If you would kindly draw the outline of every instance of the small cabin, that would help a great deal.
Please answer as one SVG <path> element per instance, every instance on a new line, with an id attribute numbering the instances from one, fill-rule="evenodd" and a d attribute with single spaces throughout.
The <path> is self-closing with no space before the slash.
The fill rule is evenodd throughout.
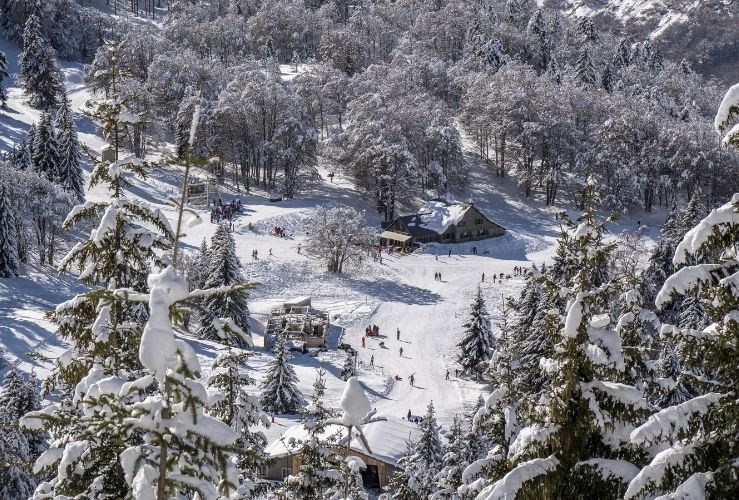
<path id="1" fill-rule="evenodd" d="M 387 416 L 386 420 L 364 425 L 363 430 L 370 449 L 365 449 L 359 439 L 353 436 L 349 441 L 346 428 L 335 425 L 328 425 L 322 435 L 322 439 L 332 439 L 332 452 L 360 458 L 367 468 L 360 471 L 365 489 L 381 489 L 388 485 L 392 476 L 398 469 L 398 460 L 406 455 L 408 441 L 417 442 L 421 433 L 418 424 L 392 416 Z M 299 449 L 301 442 L 309 437 L 303 425 L 296 425 L 287 429 L 280 438 L 269 444 L 265 451 L 271 457 L 271 462 L 262 475 L 263 479 L 280 481 L 299 470 L 302 459 Z"/>
<path id="2" fill-rule="evenodd" d="M 325 339 L 329 326 L 329 317 L 328 312 L 312 308 L 312 301 L 310 297 L 300 297 L 286 302 L 280 307 L 271 311 L 265 331 L 266 336 L 284 335 L 287 340 L 303 342 L 306 348 L 316 348 L 325 346 Z"/>
<path id="3" fill-rule="evenodd" d="M 402 246 L 416 246 L 427 243 L 456 243 L 474 241 L 505 235 L 505 228 L 493 221 L 472 204 L 465 204 L 457 202 L 450 203 L 442 200 L 433 200 L 428 202 L 415 214 L 398 217 L 386 226 L 380 237 L 381 243 Z"/>

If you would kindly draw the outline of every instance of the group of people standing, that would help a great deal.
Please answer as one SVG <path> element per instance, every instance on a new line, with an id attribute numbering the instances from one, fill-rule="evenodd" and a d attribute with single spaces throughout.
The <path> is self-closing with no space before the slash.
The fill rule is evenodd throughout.
<path id="1" fill-rule="evenodd" d="M 240 200 L 231 200 L 231 202 L 224 205 L 220 197 L 216 202 L 214 199 L 211 211 L 210 218 L 210 222 L 218 224 L 225 220 L 229 222 L 230 227 L 233 231 L 233 219 L 234 215 L 243 211 L 243 207 Z"/>

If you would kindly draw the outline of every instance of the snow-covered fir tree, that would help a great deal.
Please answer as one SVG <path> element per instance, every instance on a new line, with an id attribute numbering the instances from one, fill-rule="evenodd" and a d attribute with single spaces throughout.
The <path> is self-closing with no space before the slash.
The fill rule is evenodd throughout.
<path id="1" fill-rule="evenodd" d="M 8 94 L 5 80 L 9 78 L 9 75 L 7 71 L 8 65 L 8 61 L 6 55 L 3 51 L 0 51 L 0 108 L 5 108 L 7 104 Z"/>
<path id="2" fill-rule="evenodd" d="M 57 138 L 53 125 L 51 113 L 45 110 L 41 115 L 39 123 L 37 124 L 33 138 L 32 153 L 32 164 L 34 169 L 38 172 L 44 175 L 51 181 L 57 183 L 60 179 L 60 157 L 58 149 Z"/>
<path id="3" fill-rule="evenodd" d="M 235 343 L 242 344 L 246 338 L 243 332 L 235 333 L 232 324 L 227 323 L 220 326 L 224 334 L 224 343 L 228 346 L 221 351 L 213 362 L 208 380 L 208 387 L 217 397 L 211 399 L 209 413 L 218 418 L 232 428 L 238 436 L 236 447 L 238 469 L 242 477 L 242 488 L 248 488 L 259 479 L 259 470 L 266 465 L 268 458 L 265 453 L 266 438 L 262 432 L 253 430 L 259 424 L 269 427 L 269 418 L 262 412 L 258 397 L 248 393 L 248 387 L 256 385 L 256 381 L 246 373 L 247 363 L 250 356 L 248 352 L 234 347 Z"/>
<path id="4" fill-rule="evenodd" d="M 442 462 L 442 467 L 437 477 L 437 484 L 438 490 L 435 495 L 435 498 L 444 498 L 455 499 L 459 498 L 457 490 L 462 484 L 462 475 L 468 456 L 468 452 L 465 440 L 465 436 L 459 416 L 456 414 L 449 430 L 445 435 L 446 442 L 444 444 Z"/>
<path id="5" fill-rule="evenodd" d="M 464 464 L 460 487 L 456 490 L 464 498 L 473 497 L 483 488 L 501 478 L 508 469 L 507 457 L 512 443 L 519 428 L 519 413 L 522 406 L 519 385 L 521 381 L 521 366 L 518 360 L 514 360 L 515 352 L 508 323 L 510 312 L 508 301 L 503 300 L 500 312 L 500 319 L 497 326 L 499 343 L 489 363 L 488 375 L 493 391 L 477 409 L 472 419 L 470 436 L 485 436 L 485 440 L 478 445 L 480 449 Z M 468 447 L 473 442 L 467 439 Z"/>
<path id="6" fill-rule="evenodd" d="M 215 320 L 228 318 L 238 329 L 248 336 L 250 332 L 248 307 L 245 290 L 210 296 L 203 301 L 201 318 L 197 336 L 210 340 L 223 341 L 216 326 Z M 244 284 L 244 281 L 240 271 L 241 265 L 235 253 L 235 242 L 227 224 L 220 224 L 212 238 L 210 247 L 208 251 L 209 265 L 204 283 L 205 289 Z"/>
<path id="7" fill-rule="evenodd" d="M 582 84 L 591 85 L 595 84 L 598 80 L 598 73 L 592 58 L 590 50 L 586 45 L 582 49 L 576 63 L 575 70 L 575 75 L 578 81 L 582 83 Z"/>
<path id="8" fill-rule="evenodd" d="M 79 224 L 96 224 L 89 237 L 77 243 L 59 264 L 60 272 L 75 269 L 80 272 L 79 280 L 93 289 L 58 305 L 51 316 L 58 328 L 57 334 L 72 346 L 57 359 L 45 384 L 45 390 L 60 390 L 64 397 L 30 420 L 29 425 L 50 431 L 55 437 L 49 454 L 36 465 L 49 474 L 50 479 L 39 485 L 35 496 L 56 494 L 119 498 L 127 494 L 128 488 L 119 457 L 127 445 L 121 421 L 105 416 L 111 414 L 124 418 L 126 405 L 138 396 L 138 391 L 122 395 L 101 391 L 98 383 L 107 377 L 117 377 L 124 382 L 139 377 L 143 368 L 138 353 L 147 311 L 145 304 L 129 300 L 129 295 L 146 292 L 148 271 L 160 262 L 161 253 L 169 249 L 173 235 L 169 223 L 160 211 L 137 199 L 129 198 L 127 175 L 146 179 L 146 163 L 136 157 L 127 157 L 111 162 L 96 162 L 90 180 L 90 186 L 100 186 L 107 190 L 109 199 L 75 206 L 63 224 L 67 230 Z M 117 117 L 124 109 L 124 102 L 115 93 L 113 100 L 102 103 L 94 115 L 103 123 L 103 129 L 116 139 L 119 126 Z M 70 461 L 61 461 L 63 450 L 80 449 L 82 442 L 88 453 L 70 455 Z M 115 139 L 113 145 L 117 157 L 121 148 Z M 72 465 L 76 472 L 71 474 L 66 469 Z"/>
<path id="9" fill-rule="evenodd" d="M 601 275 L 602 269 L 613 249 L 613 244 L 604 243 L 605 224 L 594 221 L 592 185 L 585 192 L 586 209 L 578 226 L 569 230 L 571 241 L 564 259 L 579 271 L 562 291 L 567 294 L 568 301 L 563 321 L 551 358 L 544 358 L 540 361 L 549 379 L 549 386 L 538 406 L 526 415 L 527 425 L 519 430 L 508 451 L 507 458 L 511 468 L 503 477 L 483 490 L 477 498 L 484 499 L 512 497 L 518 494 L 540 498 L 562 498 L 586 495 L 590 498 L 613 498 L 636 473 L 637 469 L 628 459 L 637 460 L 640 455 L 629 452 L 626 446 L 629 431 L 645 420 L 649 407 L 640 389 L 614 381 L 625 368 L 624 355 L 619 334 L 608 326 L 610 322 L 607 312 L 610 295 L 618 290 L 618 284 Z"/>
<path id="10" fill-rule="evenodd" d="M 17 251 L 17 232 L 15 222 L 16 215 L 10 199 L 11 193 L 4 185 L 0 185 L 0 278 L 5 278 L 14 277 L 18 275 L 20 268 L 20 263 Z"/>
<path id="11" fill-rule="evenodd" d="M 439 427 L 437 423 L 433 402 L 429 402 L 421 425 L 421 434 L 417 443 L 412 445 L 412 452 L 399 460 L 398 466 L 401 470 L 396 473 L 392 480 L 392 485 L 395 492 L 393 497 L 402 500 L 427 498 L 436 491 L 436 477 L 442 468 L 443 448 L 439 433 Z"/>
<path id="12" fill-rule="evenodd" d="M 67 191 L 74 195 L 79 202 L 84 201 L 84 180 L 81 165 L 81 149 L 78 138 L 76 126 L 70 107 L 70 103 L 66 96 L 62 96 L 59 101 L 59 107 L 55 117 L 56 139 L 56 147 L 58 156 L 57 171 L 58 183 Z"/>
<path id="13" fill-rule="evenodd" d="M 694 296 L 704 300 L 705 310 L 711 324 L 702 330 L 663 327 L 662 334 L 678 337 L 684 345 L 683 362 L 690 368 L 700 368 L 704 373 L 690 381 L 701 393 L 679 404 L 664 408 L 631 433 L 631 443 L 660 450 L 630 483 L 625 495 L 629 499 L 665 494 L 675 497 L 708 498 L 732 498 L 739 495 L 739 483 L 736 479 L 739 454 L 739 432 L 735 423 L 739 417 L 734 391 L 739 381 L 738 363 L 739 325 L 736 320 L 739 310 L 739 295 L 732 279 L 739 270 L 736 249 L 737 236 L 739 232 L 739 194 L 735 194 L 729 202 L 712 212 L 686 234 L 676 249 L 673 262 L 679 269 L 667 279 L 656 299 L 656 305 L 661 308 L 679 296 Z M 739 119 L 739 93 L 732 98 L 731 89 L 718 112 L 715 122 L 717 131 L 724 134 L 726 121 L 732 112 Z M 697 263 L 693 258 L 701 254 L 705 260 Z M 733 107 L 724 106 L 728 100 Z"/>
<path id="14" fill-rule="evenodd" d="M 32 472 L 33 463 L 45 449 L 48 435 L 23 429 L 19 425 L 20 418 L 27 412 L 39 409 L 37 390 L 34 380 L 25 382 L 19 371 L 14 368 L 6 372 L 0 391 L 0 499 L 7 500 L 25 500 L 32 496 L 37 483 L 37 478 Z"/>
<path id="15" fill-rule="evenodd" d="M 63 92 L 61 73 L 56 62 L 56 54 L 43 33 L 39 16 L 40 6 L 40 1 L 27 18 L 23 34 L 23 50 L 20 55 L 19 60 L 23 85 L 25 93 L 28 97 L 31 105 L 36 108 L 46 110 L 55 106 L 58 98 Z"/>
<path id="16" fill-rule="evenodd" d="M 286 413 L 296 413 L 302 405 L 303 398 L 297 386 L 298 378 L 289 361 L 291 356 L 286 346 L 286 339 L 281 335 L 275 339 L 274 349 L 275 357 L 270 363 L 260 386 L 260 401 L 264 410 L 271 413 L 281 414 Z"/>
<path id="17" fill-rule="evenodd" d="M 462 338 L 458 345 L 460 351 L 458 355 L 457 360 L 465 373 L 472 373 L 480 363 L 489 359 L 495 347 L 495 339 L 492 332 L 489 316 L 486 307 L 481 288 L 478 287 L 470 308 L 469 319 L 464 325 L 464 333 Z"/>
<path id="18" fill-rule="evenodd" d="M 354 366 L 355 354 L 351 351 L 347 351 L 342 366 L 340 373 L 341 380 L 347 380 L 354 375 Z"/>
<path id="19" fill-rule="evenodd" d="M 299 469 L 285 479 L 284 486 L 277 492 L 286 498 L 312 500 L 323 500 L 340 482 L 341 474 L 337 468 L 336 458 L 330 447 L 338 445 L 340 434 L 333 432 L 327 432 L 327 426 L 326 422 L 332 415 L 331 409 L 326 406 L 324 401 L 325 391 L 325 370 L 319 368 L 313 385 L 314 392 L 308 404 L 302 411 L 300 421 L 306 433 L 306 438 L 286 445 L 302 455 Z"/>

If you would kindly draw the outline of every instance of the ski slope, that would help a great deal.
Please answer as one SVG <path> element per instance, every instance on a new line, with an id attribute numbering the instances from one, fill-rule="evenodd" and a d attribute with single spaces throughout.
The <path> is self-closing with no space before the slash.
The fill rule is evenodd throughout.
<path id="1" fill-rule="evenodd" d="M 359 379 L 378 414 L 399 416 L 424 414 L 427 403 L 433 401 L 442 425 L 450 424 L 454 415 L 464 413 L 487 388 L 475 381 L 454 376 L 456 349 L 475 289 L 481 285 L 494 323 L 502 297 L 518 294 L 523 283 L 519 277 L 491 283 L 491 274 L 513 274 L 513 267 L 537 265 L 551 258 L 559 228 L 553 214 L 563 208 L 547 207 L 534 200 L 521 201 L 512 178 L 495 178 L 477 161 L 472 144 L 467 144 L 466 158 L 470 166 L 470 188 L 456 197 L 463 201 L 474 201 L 477 207 L 508 230 L 505 236 L 474 243 L 479 253 L 472 256 L 471 244 L 431 245 L 409 256 L 385 255 L 381 263 L 369 260 L 363 267 L 345 275 L 328 275 L 313 257 L 298 252 L 298 245 L 305 246 L 306 225 L 318 204 L 349 205 L 365 211 L 367 222 L 379 231 L 380 216 L 372 210 L 372 202 L 356 189 L 352 181 L 339 173 L 329 182 L 330 159 L 322 159 L 319 168 L 322 178 L 296 199 L 271 204 L 266 193 L 256 190 L 249 194 L 223 192 L 224 202 L 240 198 L 246 212 L 235 220 L 234 240 L 247 279 L 258 284 L 249 296 L 257 347 L 248 369 L 259 380 L 273 354 L 263 348 L 262 327 L 271 309 L 296 296 L 312 296 L 314 307 L 329 310 L 332 326 L 328 338 L 329 351 L 315 355 L 296 355 L 293 360 L 303 394 L 310 397 L 316 369 L 322 365 L 327 371 L 327 402 L 337 407 L 344 383 L 338 376 L 346 355 L 335 347 L 343 341 L 359 349 Z M 53 326 L 42 317 L 45 311 L 83 289 L 72 276 L 57 277 L 55 271 L 29 266 L 22 277 L 0 281 L 0 343 L 5 346 L 7 359 L 26 371 L 34 370 L 43 376 L 46 366 L 29 358 L 26 352 L 35 348 L 48 357 L 58 356 L 67 346 L 53 335 Z M 96 151 L 105 144 L 92 122 L 81 113 L 93 96 L 83 81 L 82 65 L 62 62 L 67 91 L 77 118 L 81 141 Z M 178 193 L 182 174 L 174 167 L 156 167 L 148 181 L 132 181 L 131 193 L 161 209 L 174 222 L 175 214 L 166 199 Z M 0 111 L 0 150 L 9 151 L 40 114 L 28 107 L 19 87 L 11 85 L 9 109 Z M 187 219 L 182 244 L 185 249 L 197 249 L 204 238 L 208 241 L 216 229 L 205 210 L 200 212 L 201 224 L 191 226 Z M 218 345 L 181 334 L 193 344 L 205 368 L 216 355 Z M 294 416 L 275 416 L 275 423 L 266 433 L 271 442 L 296 420 Z M 17 46 L 0 40 L 0 50 L 7 52 L 12 74 L 17 72 Z M 364 329 L 371 324 L 379 325 L 381 337 L 367 339 L 365 348 L 360 347 Z M 107 193 L 95 189 L 86 193 L 90 200 L 105 199 Z M 284 228 L 288 236 L 281 238 L 271 234 L 275 225 Z M 442 281 L 434 280 L 434 272 L 442 272 Z M 415 386 L 409 385 L 409 375 L 415 374 Z M 256 248 L 260 259 L 250 258 Z M 284 67 L 286 80 L 292 76 Z M 627 219 L 622 227 L 634 224 Z M 374 368 L 368 365 L 374 355 Z M 396 328 L 402 333 L 397 341 Z"/>

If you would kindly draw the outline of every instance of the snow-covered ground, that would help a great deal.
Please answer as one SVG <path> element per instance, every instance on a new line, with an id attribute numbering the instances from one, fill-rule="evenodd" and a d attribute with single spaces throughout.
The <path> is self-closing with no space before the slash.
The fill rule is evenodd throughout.
<path id="1" fill-rule="evenodd" d="M 496 178 L 477 163 L 469 151 L 470 187 L 456 198 L 475 202 L 477 207 L 508 230 L 505 236 L 475 243 L 479 253 L 472 255 L 471 244 L 431 245 L 411 255 L 385 255 L 381 264 L 368 259 L 364 267 L 346 275 L 327 275 L 316 260 L 298 251 L 298 245 L 304 243 L 306 223 L 318 204 L 346 204 L 365 211 L 368 223 L 379 229 L 379 217 L 368 200 L 340 173 L 329 183 L 327 165 L 318 166 L 323 179 L 300 199 L 271 203 L 265 193 L 257 192 L 248 195 L 223 192 L 224 202 L 240 197 L 246 212 L 235 220 L 234 238 L 246 277 L 259 284 L 249 295 L 258 345 L 263 347 L 262 325 L 270 309 L 295 296 L 311 296 L 315 307 L 330 311 L 329 350 L 316 356 L 297 354 L 293 360 L 303 393 L 310 396 L 317 367 L 326 368 L 328 404 L 337 405 L 345 382 L 338 377 L 345 355 L 335 347 L 342 341 L 359 348 L 359 378 L 379 415 L 422 415 L 428 402 L 433 401 L 443 425 L 449 424 L 455 414 L 465 413 L 485 388 L 480 383 L 454 376 L 456 348 L 475 288 L 481 284 L 494 322 L 503 296 L 517 295 L 523 282 L 517 277 L 491 283 L 491 274 L 513 274 L 513 267 L 539 264 L 551 257 L 558 229 L 554 214 L 558 209 L 518 197 L 513 179 Z M 53 335 L 52 325 L 43 318 L 45 311 L 82 290 L 73 276 L 58 276 L 52 270 L 29 267 L 21 278 L 0 280 L 0 343 L 6 348 L 6 357 L 26 371 L 44 372 L 44 365 L 31 360 L 26 352 L 34 348 L 49 356 L 58 355 L 66 346 Z M 11 87 L 9 109 L 0 111 L 0 150 L 10 150 L 40 114 L 28 107 L 19 88 Z M 172 167 L 156 167 L 146 182 L 134 181 L 130 191 L 135 195 L 158 207 L 174 220 L 174 213 L 165 200 L 178 192 L 181 177 Z M 82 65 L 63 62 L 67 91 L 77 113 L 92 96 L 84 83 Z M 182 242 L 185 248 L 195 249 L 216 230 L 204 210 L 201 224 L 188 227 Z M 77 118 L 81 141 L 96 150 L 104 144 L 89 119 L 78 113 Z M 272 354 L 259 346 L 249 364 L 255 377 L 260 378 Z M 207 368 L 219 346 L 188 337 Z M 294 422 L 295 417 L 279 417 L 267 433 L 272 441 Z M 17 73 L 17 46 L 0 40 L 0 49 L 8 53 L 11 73 Z M 364 329 L 371 324 L 379 325 L 380 337 L 368 339 L 365 348 L 360 347 Z M 87 199 L 95 200 L 107 196 L 103 191 L 90 191 Z M 274 226 L 285 228 L 286 237 L 272 236 Z M 615 231 L 635 224 L 628 218 Z M 415 374 L 415 386 L 409 385 L 409 375 Z M 441 272 L 442 281 L 434 280 L 434 272 Z M 250 258 L 256 248 L 260 259 Z M 659 214 L 652 216 L 654 222 L 661 222 Z M 290 79 L 289 67 L 282 68 Z M 368 365 L 374 355 L 374 368 Z"/>

